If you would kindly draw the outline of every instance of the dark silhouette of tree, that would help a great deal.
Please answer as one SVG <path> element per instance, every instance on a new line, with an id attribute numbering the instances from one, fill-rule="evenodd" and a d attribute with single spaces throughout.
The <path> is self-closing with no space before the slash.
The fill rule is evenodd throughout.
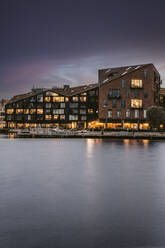
<path id="1" fill-rule="evenodd" d="M 153 106 L 149 108 L 147 112 L 147 118 L 151 129 L 155 128 L 159 130 L 160 128 L 160 126 L 162 123 L 165 127 L 165 109 L 162 107 Z"/>

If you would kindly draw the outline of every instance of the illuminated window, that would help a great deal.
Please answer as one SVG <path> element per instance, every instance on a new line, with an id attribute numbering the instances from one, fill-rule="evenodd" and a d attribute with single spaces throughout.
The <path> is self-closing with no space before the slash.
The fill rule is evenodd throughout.
<path id="1" fill-rule="evenodd" d="M 53 109 L 53 114 L 64 114 L 64 109 Z"/>
<path id="2" fill-rule="evenodd" d="M 77 102 L 78 102 L 78 98 L 79 97 L 75 96 L 73 98 L 72 96 L 72 101 Z"/>
<path id="3" fill-rule="evenodd" d="M 134 108 L 142 108 L 142 100 L 138 99 L 131 99 L 131 107 Z"/>
<path id="4" fill-rule="evenodd" d="M 135 112 L 135 118 L 139 118 L 139 110 L 136 109 Z"/>
<path id="5" fill-rule="evenodd" d="M 128 108 L 126 111 L 126 118 L 129 118 L 130 116 L 130 110 Z"/>
<path id="6" fill-rule="evenodd" d="M 16 114 L 22 114 L 23 113 L 23 109 L 16 109 Z"/>
<path id="7" fill-rule="evenodd" d="M 37 114 L 43 114 L 43 109 L 37 109 Z"/>
<path id="8" fill-rule="evenodd" d="M 160 103 L 163 103 L 163 99 L 164 99 L 162 95 L 160 95 Z"/>
<path id="9" fill-rule="evenodd" d="M 53 102 L 64 102 L 64 97 L 53 97 Z"/>
<path id="10" fill-rule="evenodd" d="M 29 114 L 29 109 L 24 109 L 24 114 Z"/>
<path id="11" fill-rule="evenodd" d="M 36 109 L 30 109 L 30 114 L 35 114 L 36 113 Z"/>
<path id="12" fill-rule="evenodd" d="M 69 100 L 69 98 L 67 97 L 65 97 L 65 101 L 68 102 Z"/>
<path id="13" fill-rule="evenodd" d="M 86 97 L 80 97 L 80 101 L 82 102 L 86 102 Z"/>
<path id="14" fill-rule="evenodd" d="M 88 94 L 85 92 L 80 94 L 83 95 L 83 96 Z"/>
<path id="15" fill-rule="evenodd" d="M 56 93 L 51 91 L 47 91 L 46 94 L 46 96 L 60 96 Z"/>
<path id="16" fill-rule="evenodd" d="M 142 80 L 136 79 L 132 79 L 131 82 L 131 87 L 134 88 L 142 88 L 143 87 L 142 82 Z"/>
<path id="17" fill-rule="evenodd" d="M 48 102 L 52 101 L 51 100 L 51 97 L 45 97 L 45 101 Z"/>
<path id="18" fill-rule="evenodd" d="M 45 120 L 51 120 L 52 119 L 52 115 L 45 115 Z"/>
<path id="19" fill-rule="evenodd" d="M 88 109 L 88 113 L 91 114 L 93 114 L 94 110 L 93 112 L 93 109 Z"/>
<path id="20" fill-rule="evenodd" d="M 108 110 L 108 118 L 112 118 L 112 110 Z"/>
<path id="21" fill-rule="evenodd" d="M 59 117 L 59 115 L 54 115 L 54 119 L 57 120 Z"/>
<path id="22" fill-rule="evenodd" d="M 60 119 L 62 120 L 65 120 L 65 115 L 60 115 Z"/>
<path id="23" fill-rule="evenodd" d="M 73 120 L 74 121 L 78 120 L 78 115 L 69 115 L 69 120 Z"/>
<path id="24" fill-rule="evenodd" d="M 13 114 L 14 113 L 14 109 L 7 109 L 6 113 L 7 111 L 7 114 Z"/>

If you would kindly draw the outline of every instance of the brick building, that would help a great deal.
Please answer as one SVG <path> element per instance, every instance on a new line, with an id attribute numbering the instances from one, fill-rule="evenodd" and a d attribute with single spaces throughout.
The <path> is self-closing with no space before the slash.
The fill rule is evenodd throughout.
<path id="1" fill-rule="evenodd" d="M 152 106 L 159 105 L 159 94 L 161 81 L 159 72 L 156 69 L 153 64 L 145 64 L 141 65 L 129 66 L 122 67 L 103 69 L 99 70 L 98 74 L 99 80 L 99 117 L 100 121 L 105 123 L 108 128 L 115 128 L 119 127 L 128 128 L 135 128 L 146 129 L 149 127 L 146 118 L 147 109 Z"/>

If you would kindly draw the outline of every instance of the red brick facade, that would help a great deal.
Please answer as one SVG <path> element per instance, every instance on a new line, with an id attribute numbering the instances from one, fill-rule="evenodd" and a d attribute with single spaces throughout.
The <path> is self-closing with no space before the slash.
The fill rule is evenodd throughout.
<path id="1" fill-rule="evenodd" d="M 99 82 L 100 86 L 99 91 L 99 117 L 100 121 L 107 122 L 117 123 L 125 121 L 128 122 L 145 122 L 146 120 L 144 112 L 150 107 L 154 105 L 158 105 L 159 103 L 160 77 L 160 76 L 153 64 L 148 64 L 146 65 L 124 67 L 108 69 L 99 70 Z M 131 103 L 132 99 L 142 100 L 142 106 L 139 108 L 132 108 Z M 131 85 L 132 80 L 141 80 L 142 84 L 142 88 L 132 88 Z M 112 96 L 113 90 L 118 90 L 119 95 L 116 97 Z M 126 115 L 126 111 L 130 112 L 129 117 Z M 116 102 L 116 107 L 111 105 Z"/>

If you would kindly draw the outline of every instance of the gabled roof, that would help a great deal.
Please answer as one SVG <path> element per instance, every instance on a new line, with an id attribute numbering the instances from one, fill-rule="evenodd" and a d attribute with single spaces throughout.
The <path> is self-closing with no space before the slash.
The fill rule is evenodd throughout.
<path id="1" fill-rule="evenodd" d="M 64 96 L 68 97 L 83 93 L 84 92 L 97 88 L 100 85 L 98 84 L 91 84 L 87 85 L 84 85 L 75 87 L 57 88 L 47 89 L 43 89 L 35 91 L 27 92 L 29 93 L 17 95 L 12 98 L 8 101 L 8 105 L 9 104 L 26 99 L 27 98 L 35 96 L 43 93 L 49 91 L 51 91 L 61 95 Z"/>
<path id="2" fill-rule="evenodd" d="M 141 64 L 139 65 L 133 65 L 121 67 L 109 68 L 105 69 L 101 69 L 98 71 L 102 72 L 102 76 L 106 78 L 101 82 L 100 83 L 102 84 L 100 85 L 108 83 L 113 80 L 120 78 L 128 74 L 141 69 L 150 65 L 154 66 L 152 65 L 154 64 Z"/>

